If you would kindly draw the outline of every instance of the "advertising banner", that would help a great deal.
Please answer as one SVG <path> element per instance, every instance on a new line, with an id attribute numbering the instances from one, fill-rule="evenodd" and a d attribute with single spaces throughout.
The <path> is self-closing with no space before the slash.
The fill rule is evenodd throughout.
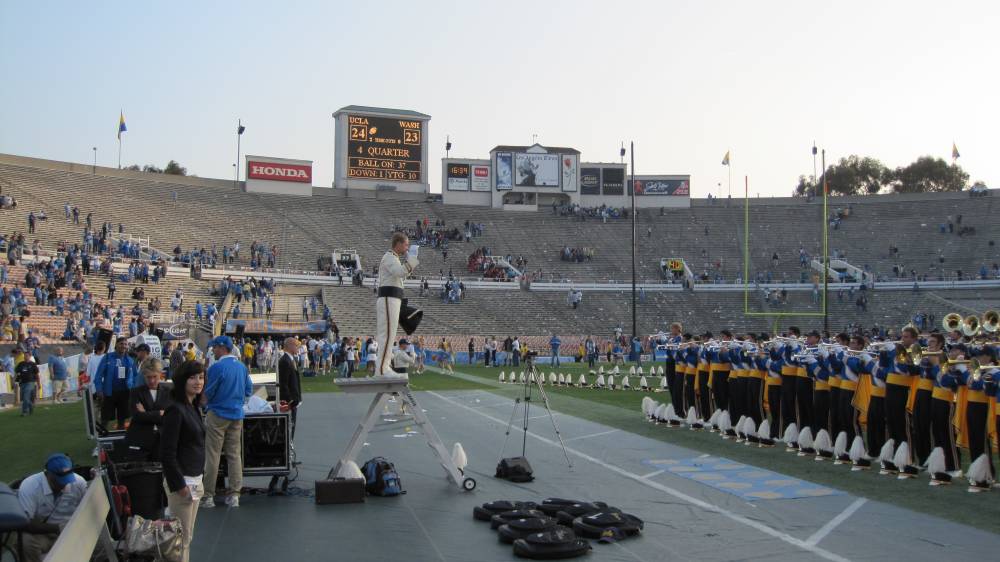
<path id="1" fill-rule="evenodd" d="M 689 179 L 647 178 L 649 179 L 636 179 L 634 185 L 635 195 L 654 196 L 690 196 Z"/>
<path id="2" fill-rule="evenodd" d="M 580 193 L 583 195 L 601 195 L 601 168 L 580 168 Z"/>
<path id="3" fill-rule="evenodd" d="M 490 191 L 490 167 L 483 165 L 472 165 L 471 187 L 471 191 L 486 192 Z"/>
<path id="4" fill-rule="evenodd" d="M 248 164 L 247 177 L 251 179 L 292 182 L 312 183 L 312 167 L 309 165 L 301 165 L 280 163 L 249 161 Z"/>
<path id="5" fill-rule="evenodd" d="M 512 154 L 508 152 L 498 152 L 496 155 L 496 189 L 499 191 L 513 189 L 513 165 Z"/>
<path id="6" fill-rule="evenodd" d="M 562 155 L 562 180 L 561 184 L 563 192 L 576 192 L 579 179 L 578 170 L 578 155 Z"/>
<path id="7" fill-rule="evenodd" d="M 556 154 L 544 154 L 516 153 L 515 158 L 515 185 L 519 187 L 558 187 L 560 178 L 560 157 Z"/>

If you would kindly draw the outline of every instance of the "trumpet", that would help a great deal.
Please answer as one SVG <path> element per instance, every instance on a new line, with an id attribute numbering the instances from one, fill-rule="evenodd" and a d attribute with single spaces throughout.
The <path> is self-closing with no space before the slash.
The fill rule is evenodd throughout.
<path id="1" fill-rule="evenodd" d="M 993 382 L 995 370 L 1000 367 L 1000 366 L 992 364 L 987 364 L 983 365 L 980 365 L 973 370 L 972 379 L 977 382 L 981 381 L 987 383 Z M 989 371 L 984 374 L 983 371 Z"/>

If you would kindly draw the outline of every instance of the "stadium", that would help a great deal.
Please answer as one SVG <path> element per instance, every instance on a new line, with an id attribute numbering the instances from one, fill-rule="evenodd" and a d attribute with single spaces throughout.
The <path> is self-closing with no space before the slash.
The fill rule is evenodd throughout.
<path id="1" fill-rule="evenodd" d="M 780 195 L 745 173 L 733 178 L 732 151 L 720 150 L 723 171 L 713 180 L 681 159 L 639 155 L 624 141 L 610 159 L 574 128 L 553 145 L 494 134 L 461 154 L 436 124 L 456 117 L 429 112 L 403 93 L 397 108 L 361 103 L 321 108 L 333 122 L 331 159 L 273 137 L 242 151 L 252 124 L 237 121 L 233 177 L 194 176 L 173 160 L 163 169 L 121 162 L 122 142 L 132 134 L 121 111 L 117 127 L 118 166 L 81 161 L 44 151 L 0 152 L 0 431 L 0 560 L 294 560 L 500 560 L 584 557 L 597 560 L 806 560 L 986 558 L 1000 546 L 996 475 L 1000 362 L 1000 231 L 992 206 L 999 193 L 969 179 L 953 141 L 950 162 L 929 157 L 871 180 L 859 179 L 868 164 L 854 156 L 835 159 L 812 143 L 814 173 Z"/>

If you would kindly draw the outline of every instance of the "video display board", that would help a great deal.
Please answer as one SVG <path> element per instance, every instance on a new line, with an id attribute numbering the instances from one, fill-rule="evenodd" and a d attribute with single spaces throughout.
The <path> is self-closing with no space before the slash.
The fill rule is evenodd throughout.
<path id="1" fill-rule="evenodd" d="M 558 187 L 560 176 L 560 158 L 558 154 L 547 154 L 517 153 L 514 160 L 515 170 L 515 187 Z"/>
<path id="2" fill-rule="evenodd" d="M 449 163 L 447 167 L 447 189 L 450 191 L 468 191 L 470 184 L 470 166 L 467 164 Z"/>

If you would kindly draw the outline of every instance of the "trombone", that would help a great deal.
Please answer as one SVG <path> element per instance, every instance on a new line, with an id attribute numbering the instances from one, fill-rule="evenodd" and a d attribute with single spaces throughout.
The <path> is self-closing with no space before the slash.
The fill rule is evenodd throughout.
<path id="1" fill-rule="evenodd" d="M 993 382 L 995 370 L 1000 368 L 1000 366 L 993 364 L 983 364 L 985 365 L 980 365 L 975 368 L 972 373 L 972 379 L 977 382 L 981 381 L 987 383 Z M 989 372 L 983 373 L 984 370 Z"/>

